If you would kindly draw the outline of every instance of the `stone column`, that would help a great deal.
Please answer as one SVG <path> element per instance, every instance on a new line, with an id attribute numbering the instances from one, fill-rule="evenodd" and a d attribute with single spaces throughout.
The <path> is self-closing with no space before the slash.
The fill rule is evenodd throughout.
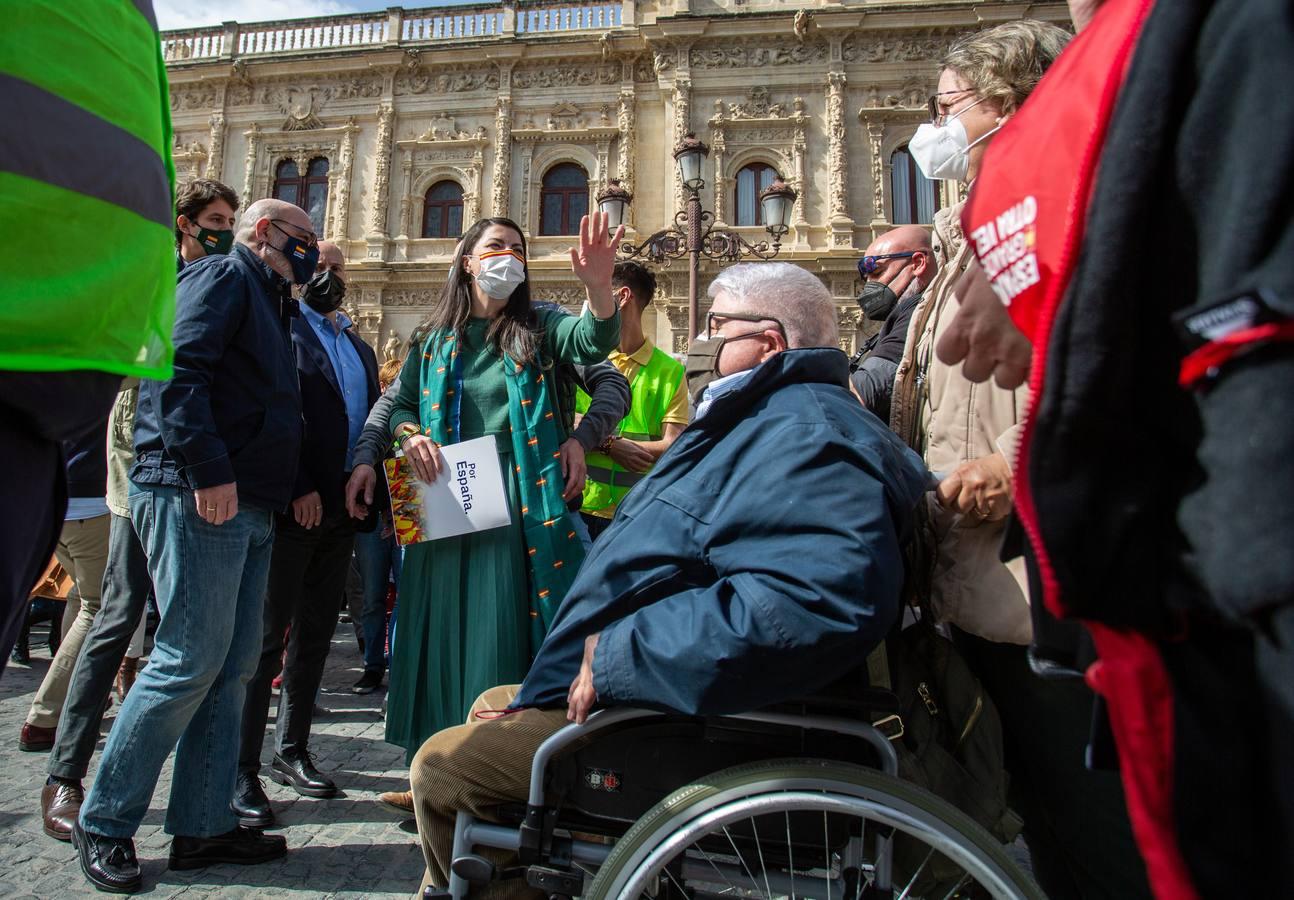
<path id="1" fill-rule="evenodd" d="M 713 161 L 713 213 L 717 224 L 726 224 L 726 194 L 727 180 L 725 170 L 726 136 L 722 125 L 712 126 L 711 139 L 711 157 Z"/>
<path id="2" fill-rule="evenodd" d="M 510 188 L 512 145 L 512 104 L 510 96 L 498 96 L 496 108 L 494 165 L 492 183 L 492 201 L 493 215 L 497 217 L 509 217 L 510 209 Z"/>
<path id="3" fill-rule="evenodd" d="M 531 172 L 534 150 L 534 144 L 526 140 L 522 145 L 521 157 L 522 179 L 521 214 L 519 223 L 522 227 L 523 232 L 533 235 L 530 211 L 533 205 L 531 201 Z M 533 225 L 533 229 L 537 231 L 539 226 L 538 220 Z"/>
<path id="4" fill-rule="evenodd" d="M 792 145 L 792 155 L 793 175 L 797 192 L 797 198 L 793 208 L 793 226 L 795 230 L 795 246 L 799 249 L 807 249 L 810 226 L 805 213 L 806 197 L 808 191 L 807 164 L 807 130 L 808 118 L 804 113 L 804 103 L 802 98 L 797 96 L 794 101 L 795 113 L 793 119 L 795 124 Z"/>
<path id="5" fill-rule="evenodd" d="M 221 180 L 224 155 L 224 146 L 226 127 L 225 119 L 222 112 L 216 112 L 210 118 L 209 153 L 204 174 L 205 178 Z"/>
<path id="6" fill-rule="evenodd" d="M 887 225 L 888 219 L 884 204 L 884 168 L 883 150 L 884 122 L 874 119 L 867 119 L 866 126 L 869 142 L 869 158 L 872 183 L 872 212 L 871 225 Z"/>
<path id="7" fill-rule="evenodd" d="M 258 123 L 253 123 L 249 131 L 243 133 L 247 139 L 247 151 L 245 159 L 244 184 L 240 207 L 244 209 L 253 201 L 253 193 L 256 163 L 259 149 L 260 129 Z"/>
<path id="8" fill-rule="evenodd" d="M 673 145 L 670 150 L 681 142 L 690 130 L 691 79 L 688 75 L 680 73 L 675 78 L 673 97 Z M 685 202 L 685 191 L 676 166 L 672 166 L 674 171 L 673 178 L 675 189 L 674 209 L 682 209 Z"/>
<path id="9" fill-rule="evenodd" d="M 618 177 L 623 187 L 632 192 L 634 187 L 635 153 L 635 95 L 632 83 L 620 89 L 617 123 L 619 132 L 618 155 Z M 627 227 L 632 227 L 634 216 L 634 208 L 631 203 L 625 223 Z"/>
<path id="10" fill-rule="evenodd" d="M 406 147 L 403 151 L 402 168 L 404 179 L 404 191 L 401 201 L 399 238 L 406 240 L 410 237 L 410 217 L 413 198 L 412 194 L 413 170 L 412 151 Z"/>
<path id="11" fill-rule="evenodd" d="M 848 249 L 852 247 L 854 222 L 848 213 L 848 179 L 847 134 L 845 116 L 845 91 L 846 77 L 844 72 L 836 71 L 828 74 L 827 99 L 827 120 L 829 139 L 829 192 L 828 215 L 830 230 L 830 244 L 833 249 Z"/>
<path id="12" fill-rule="evenodd" d="M 375 159 L 375 176 L 368 239 L 368 259 L 385 259 L 385 245 L 388 234 L 388 213 L 394 110 L 391 104 L 385 102 L 380 105 L 378 112 L 378 126 Z"/>
<path id="13" fill-rule="evenodd" d="M 348 240 L 350 202 L 351 196 L 350 188 L 352 179 L 355 135 L 360 131 L 353 116 L 346 123 L 341 145 L 336 197 L 336 214 L 334 218 L 335 233 L 332 240 L 339 242 Z"/>

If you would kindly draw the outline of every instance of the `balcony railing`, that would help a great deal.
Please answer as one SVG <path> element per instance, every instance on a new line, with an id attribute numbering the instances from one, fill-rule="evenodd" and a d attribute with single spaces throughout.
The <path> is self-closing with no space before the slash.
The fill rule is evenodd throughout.
<path id="1" fill-rule="evenodd" d="M 551 0 L 518 0 L 514 3 L 409 9 L 393 8 L 384 12 L 245 24 L 230 22 L 207 28 L 163 32 L 161 36 L 165 61 L 179 63 L 275 55 L 338 52 L 374 46 L 414 46 L 472 40 L 541 37 L 560 34 L 611 30 L 624 26 L 624 9 L 627 4 L 632 12 L 632 0 L 609 3 L 575 4 Z"/>

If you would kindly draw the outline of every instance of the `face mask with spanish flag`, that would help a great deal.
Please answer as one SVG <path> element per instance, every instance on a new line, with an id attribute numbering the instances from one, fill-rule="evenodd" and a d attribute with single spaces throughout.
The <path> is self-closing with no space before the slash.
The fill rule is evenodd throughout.
<path id="1" fill-rule="evenodd" d="M 477 255 L 480 269 L 476 279 L 482 290 L 492 299 L 500 300 L 509 298 L 517 287 L 526 280 L 525 259 L 523 255 L 515 250 L 502 250 L 488 251 Z"/>

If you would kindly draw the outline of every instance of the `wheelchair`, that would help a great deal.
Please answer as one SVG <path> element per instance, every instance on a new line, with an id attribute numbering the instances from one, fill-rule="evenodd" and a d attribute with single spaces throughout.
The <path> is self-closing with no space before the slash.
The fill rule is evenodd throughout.
<path id="1" fill-rule="evenodd" d="M 900 780 L 894 742 L 903 732 L 894 695 L 868 690 L 855 700 L 801 701 L 751 713 L 698 717 L 638 708 L 612 708 L 593 713 L 583 725 L 568 725 L 545 741 L 533 758 L 527 803 L 493 809 L 491 822 L 458 812 L 448 890 L 434 896 L 466 900 L 474 890 L 499 879 L 518 879 L 554 900 L 577 897 L 598 900 L 760 898 L 867 900 L 921 898 L 986 898 L 1046 900 L 1044 892 L 1010 859 L 1001 843 L 960 810 L 914 784 Z M 508 851 L 516 865 L 501 869 L 496 851 Z"/>

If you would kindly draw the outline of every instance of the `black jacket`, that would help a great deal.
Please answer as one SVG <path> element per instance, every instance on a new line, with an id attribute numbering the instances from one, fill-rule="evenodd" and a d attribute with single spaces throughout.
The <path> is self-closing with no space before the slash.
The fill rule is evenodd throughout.
<path id="1" fill-rule="evenodd" d="M 349 430 L 349 423 L 340 383 L 322 343 L 306 316 L 300 315 L 292 321 L 291 337 L 299 379 L 305 432 L 293 495 L 294 499 L 316 490 L 320 495 L 326 515 L 344 510 L 344 490 L 348 473 L 345 468 Z M 344 333 L 359 354 L 367 376 L 367 404 L 370 409 L 379 397 L 376 356 L 372 348 L 348 329 Z"/>
<path id="2" fill-rule="evenodd" d="M 1039 530 L 1064 607 L 1073 615 L 1159 633 L 1179 631 L 1178 613 L 1195 610 L 1241 617 L 1294 601 L 1294 464 L 1293 359 L 1288 344 L 1255 352 L 1226 367 L 1206 391 L 1180 388 L 1177 374 L 1186 349 L 1173 328 L 1172 316 L 1187 308 L 1261 291 L 1281 315 L 1294 317 L 1294 106 L 1275 97 L 1273 87 L 1294 79 L 1294 25 L 1287 0 L 1182 0 L 1155 4 L 1138 44 L 1106 138 L 1077 267 L 1050 334 L 1027 463 Z"/>
<path id="3" fill-rule="evenodd" d="M 186 266 L 178 276 L 176 308 L 174 376 L 168 381 L 142 382 L 135 427 L 136 461 L 129 476 L 140 485 L 160 484 L 196 490 L 237 481 L 239 502 L 276 510 L 285 509 L 292 498 L 303 430 L 296 368 L 288 335 L 288 320 L 298 312 L 287 282 L 266 266 L 247 248 L 238 244 L 229 255 L 206 257 Z"/>

